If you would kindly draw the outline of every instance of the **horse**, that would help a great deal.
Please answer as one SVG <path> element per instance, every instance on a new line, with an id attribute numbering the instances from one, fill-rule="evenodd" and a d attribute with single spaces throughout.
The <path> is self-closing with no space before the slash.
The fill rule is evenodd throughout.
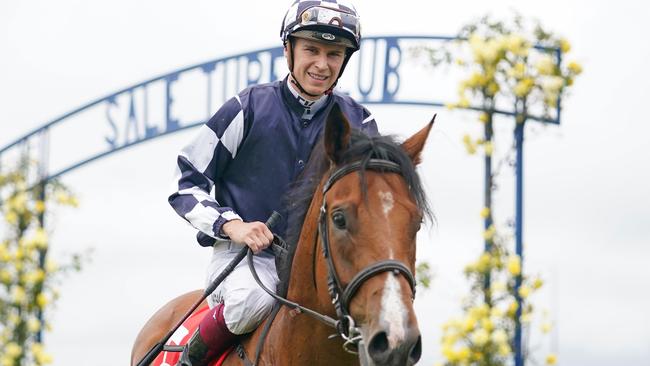
<path id="1" fill-rule="evenodd" d="M 416 167 L 435 118 L 419 131 L 400 144 L 391 136 L 369 136 L 352 128 L 338 106 L 334 105 L 327 116 L 321 143 L 314 148 L 302 178 L 289 195 L 291 204 L 286 243 L 293 243 L 287 274 L 279 277 L 287 284 L 286 298 L 300 307 L 283 306 L 247 337 L 241 338 L 238 351 L 224 355 L 218 365 L 360 365 L 377 366 L 414 365 L 421 357 L 422 341 L 413 307 L 415 284 L 416 235 L 424 218 L 432 216 Z M 193 291 L 175 298 L 155 313 L 138 334 L 132 350 L 131 365 L 135 365 L 157 341 L 179 321 L 192 304 L 201 298 L 202 291 Z M 151 365 L 170 365 L 159 356 Z M 254 355 L 254 363 L 248 360 Z"/>

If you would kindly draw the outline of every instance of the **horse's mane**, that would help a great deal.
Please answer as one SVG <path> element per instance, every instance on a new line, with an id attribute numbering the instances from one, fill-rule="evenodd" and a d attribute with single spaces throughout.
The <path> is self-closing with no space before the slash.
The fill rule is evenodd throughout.
<path id="1" fill-rule="evenodd" d="M 351 141 L 348 149 L 341 155 L 341 165 L 357 161 L 363 161 L 362 168 L 359 172 L 361 174 L 363 195 L 367 194 L 364 175 L 369 159 L 385 159 L 398 164 L 401 168 L 403 176 L 417 205 L 426 218 L 432 219 L 433 216 L 420 179 L 410 158 L 402 148 L 394 136 L 370 136 L 356 129 L 351 129 Z M 303 173 L 292 186 L 286 196 L 286 204 L 288 215 L 286 239 L 290 246 L 295 246 L 299 239 L 304 220 L 316 190 L 323 176 L 330 167 L 330 162 L 325 152 L 323 138 L 313 150 Z"/>

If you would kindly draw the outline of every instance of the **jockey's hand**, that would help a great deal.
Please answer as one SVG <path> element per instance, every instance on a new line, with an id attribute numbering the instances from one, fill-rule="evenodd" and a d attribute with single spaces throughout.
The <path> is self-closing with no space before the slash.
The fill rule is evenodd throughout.
<path id="1" fill-rule="evenodd" d="M 273 235 L 269 228 L 262 222 L 244 222 L 240 220 L 231 220 L 222 225 L 221 231 L 226 235 L 235 243 L 245 244 L 256 254 L 269 247 L 273 240 Z"/>

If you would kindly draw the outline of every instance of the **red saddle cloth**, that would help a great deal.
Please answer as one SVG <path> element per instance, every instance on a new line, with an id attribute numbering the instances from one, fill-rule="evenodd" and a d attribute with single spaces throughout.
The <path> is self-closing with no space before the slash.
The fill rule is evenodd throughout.
<path id="1" fill-rule="evenodd" d="M 166 344 L 169 345 L 185 345 L 198 327 L 200 322 L 209 309 L 208 305 L 200 308 L 185 321 L 174 333 Z M 181 356 L 181 352 L 176 352 L 162 351 L 151 364 L 153 366 L 175 366 Z M 232 347 L 216 360 L 211 362 L 209 366 L 221 366 L 234 347 Z"/>

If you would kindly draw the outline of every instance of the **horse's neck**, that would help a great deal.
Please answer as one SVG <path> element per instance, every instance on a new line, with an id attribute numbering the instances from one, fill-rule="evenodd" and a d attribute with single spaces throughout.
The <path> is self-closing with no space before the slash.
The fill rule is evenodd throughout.
<path id="1" fill-rule="evenodd" d="M 334 317 L 335 313 L 328 290 L 327 279 L 327 267 L 326 260 L 323 255 L 318 231 L 320 210 L 323 202 L 323 189 L 326 179 L 323 178 L 315 191 L 303 223 L 292 264 L 291 274 L 288 289 L 288 298 L 323 314 Z"/>
<path id="2" fill-rule="evenodd" d="M 316 188 L 315 193 L 305 217 L 293 260 L 288 291 L 288 298 L 307 306 L 317 307 L 314 310 L 322 311 L 319 306 L 319 286 L 315 266 L 317 266 L 319 261 L 323 260 L 321 254 L 317 252 L 319 247 L 317 242 L 318 238 L 318 219 L 319 211 L 322 199 L 322 183 Z"/>

